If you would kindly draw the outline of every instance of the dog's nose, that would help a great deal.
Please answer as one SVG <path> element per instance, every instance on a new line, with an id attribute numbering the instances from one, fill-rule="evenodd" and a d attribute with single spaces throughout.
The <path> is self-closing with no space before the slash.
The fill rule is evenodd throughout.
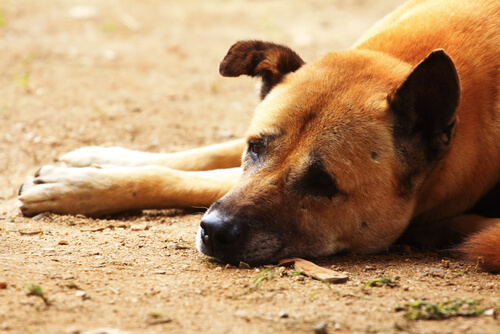
<path id="1" fill-rule="evenodd" d="M 233 248 L 237 243 L 241 235 L 241 231 L 235 224 L 231 224 L 228 220 L 223 218 L 215 211 L 204 216 L 200 224 L 201 232 L 201 238 L 204 245 L 212 251 L 212 253 L 217 253 L 221 251 L 226 251 Z"/>

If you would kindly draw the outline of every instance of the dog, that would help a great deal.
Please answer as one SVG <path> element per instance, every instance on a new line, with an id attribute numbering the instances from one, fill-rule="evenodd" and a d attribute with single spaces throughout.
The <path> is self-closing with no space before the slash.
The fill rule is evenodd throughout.
<path id="1" fill-rule="evenodd" d="M 413 240 L 432 247 L 451 243 L 469 259 L 480 260 L 486 270 L 500 272 L 500 2 L 496 0 L 413 0 L 402 6 L 376 24 L 351 49 L 329 53 L 307 64 L 289 47 L 262 41 L 239 41 L 231 47 L 220 65 L 220 74 L 227 77 L 246 75 L 261 78 L 260 102 L 257 107 L 246 138 L 184 152 L 167 154 L 146 153 L 116 148 L 87 147 L 63 155 L 60 159 L 66 167 L 45 166 L 21 186 L 19 199 L 21 212 L 28 217 L 43 212 L 97 216 L 131 210 L 211 206 L 203 216 L 196 238 L 197 248 L 203 253 L 229 263 L 245 262 L 254 265 L 276 262 L 289 256 L 313 258 L 344 252 L 373 253 L 384 251 L 398 239 Z"/>

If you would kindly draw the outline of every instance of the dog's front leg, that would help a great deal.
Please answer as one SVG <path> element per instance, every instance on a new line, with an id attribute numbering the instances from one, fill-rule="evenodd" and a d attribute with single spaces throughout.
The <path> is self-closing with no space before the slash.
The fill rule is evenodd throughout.
<path id="1" fill-rule="evenodd" d="M 94 164 L 107 164 L 121 166 L 135 166 L 158 165 L 180 170 L 193 171 L 198 171 L 227 168 L 239 167 L 241 163 L 241 157 L 245 147 L 245 139 L 236 139 L 228 142 L 202 147 L 180 152 L 170 153 L 155 153 L 130 150 L 118 147 L 84 147 L 65 154 L 58 159 L 63 162 L 68 166 L 75 167 L 85 167 Z"/>
<path id="2" fill-rule="evenodd" d="M 233 187 L 240 174 L 240 168 L 229 169 L 222 171 L 192 172 L 180 171 L 160 166 L 128 167 L 105 166 L 101 167 L 69 168 L 63 167 L 45 166 L 39 170 L 33 179 L 26 182 L 21 186 L 19 199 L 21 212 L 28 217 L 44 212 L 50 212 L 62 214 L 81 214 L 89 216 L 97 216 L 126 211 L 149 209 L 200 207 L 207 207 L 221 197 Z"/>

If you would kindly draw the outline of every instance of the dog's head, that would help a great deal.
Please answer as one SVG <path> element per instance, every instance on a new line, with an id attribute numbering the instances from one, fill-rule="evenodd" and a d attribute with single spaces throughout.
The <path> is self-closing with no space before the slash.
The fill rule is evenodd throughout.
<path id="1" fill-rule="evenodd" d="M 458 76 L 452 61 L 441 49 L 433 51 L 415 67 L 388 56 L 368 51 L 354 50 L 331 53 L 306 65 L 293 50 L 275 44 L 256 41 L 247 41 L 234 44 L 221 64 L 221 74 L 227 76 L 249 75 L 262 77 L 261 102 L 257 108 L 247 136 L 247 146 L 242 163 L 243 176 L 234 189 L 212 205 L 203 218 L 197 237 L 198 249 L 203 253 L 230 263 L 246 262 L 252 264 L 272 263 L 289 256 L 314 257 L 329 255 L 341 251 L 364 253 L 382 251 L 403 232 L 412 216 L 417 192 L 426 176 L 450 148 L 456 123 L 456 112 L 460 91 Z"/>

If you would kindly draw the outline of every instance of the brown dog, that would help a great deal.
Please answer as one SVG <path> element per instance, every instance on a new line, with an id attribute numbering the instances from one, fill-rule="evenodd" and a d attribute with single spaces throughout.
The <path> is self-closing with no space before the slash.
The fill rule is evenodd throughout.
<path id="1" fill-rule="evenodd" d="M 221 64 L 220 71 L 223 76 L 248 75 L 262 77 L 261 102 L 257 109 L 246 139 L 180 153 L 165 155 L 137 152 L 114 148 L 84 148 L 65 155 L 61 160 L 74 167 L 102 164 L 100 168 L 43 167 L 33 180 L 25 182 L 20 191 L 21 210 L 26 216 L 45 211 L 94 215 L 137 209 L 212 205 L 203 218 L 197 238 L 198 250 L 232 264 L 242 261 L 254 264 L 273 262 L 288 256 L 317 257 L 343 251 L 365 253 L 383 251 L 406 231 L 405 236 L 432 246 L 472 235 L 460 248 L 468 258 L 482 257 L 486 269 L 500 271 L 500 218 L 500 192 L 500 2 L 496 0 L 410 1 L 381 21 L 350 50 L 330 53 L 306 65 L 296 53 L 284 46 L 257 41 L 239 42 L 232 46 Z M 199 172 L 206 169 L 238 167 L 243 150 L 242 168 Z"/>

